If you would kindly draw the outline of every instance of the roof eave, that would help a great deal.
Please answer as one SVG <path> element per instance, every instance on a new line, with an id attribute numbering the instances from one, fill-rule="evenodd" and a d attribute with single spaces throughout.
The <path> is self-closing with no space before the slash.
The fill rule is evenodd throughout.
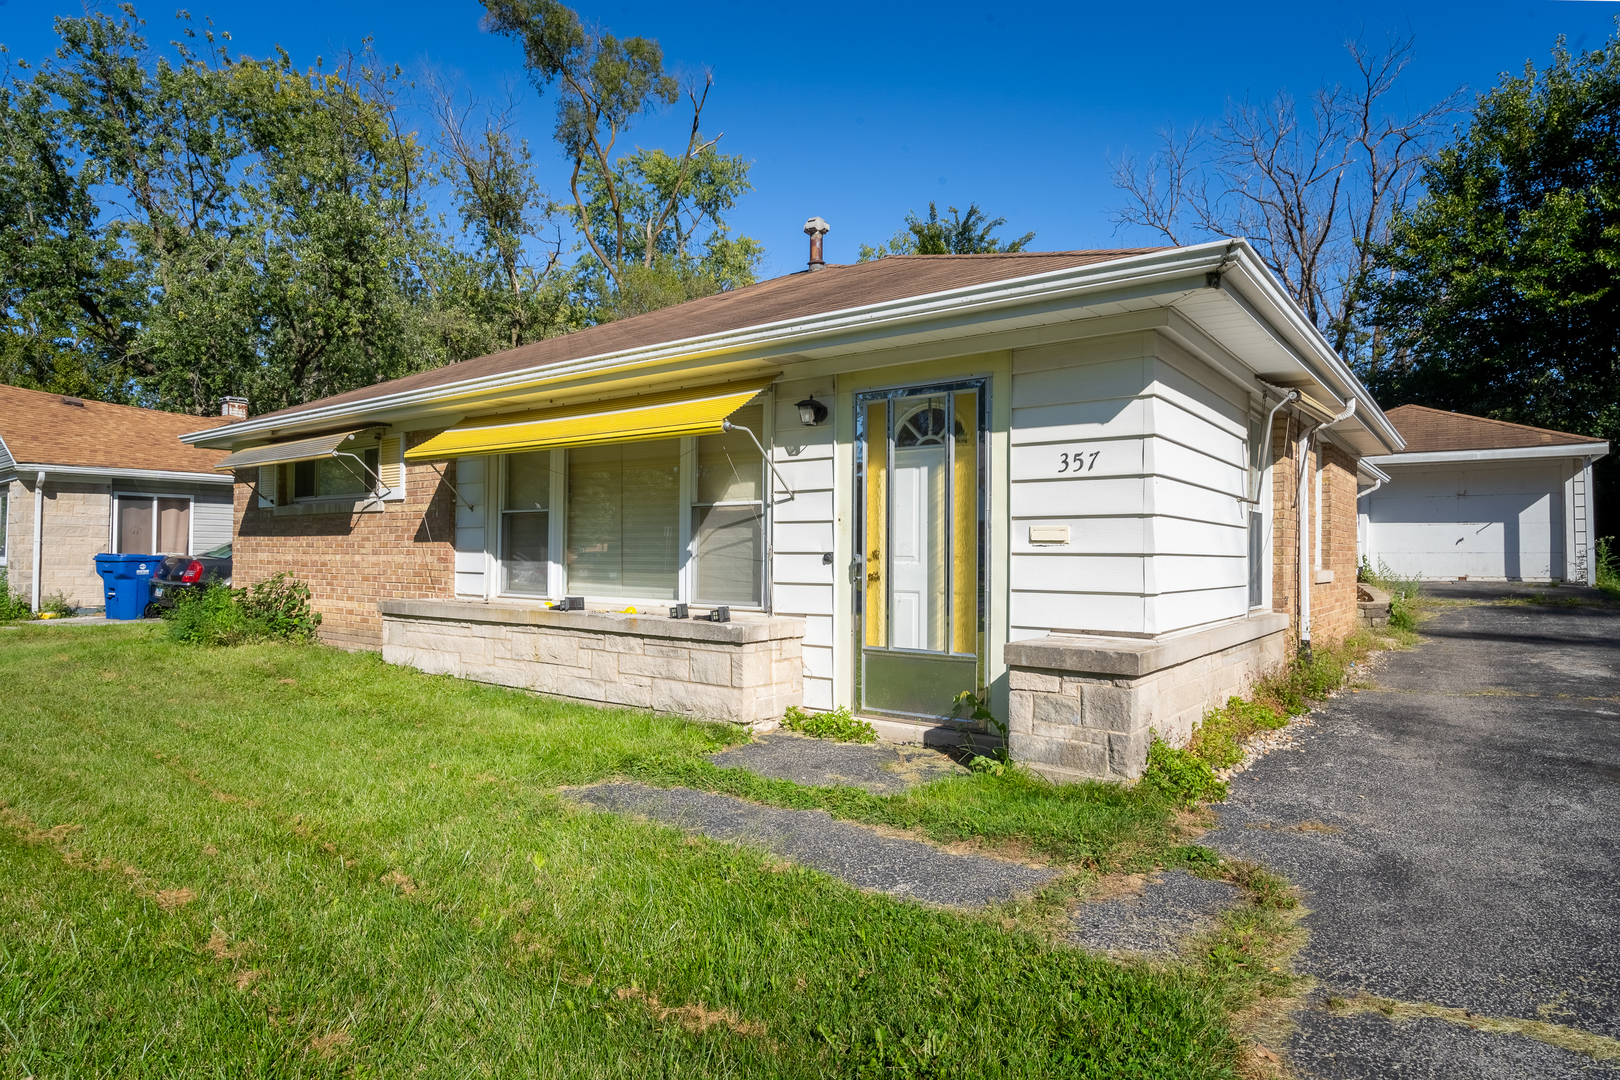
<path id="1" fill-rule="evenodd" d="M 1119 259 L 808 316 L 604 354 L 413 391 L 375 397 L 286 416 L 271 415 L 179 436 L 183 441 L 200 446 L 226 448 L 242 442 L 338 425 L 368 414 L 613 372 L 617 369 L 644 366 L 695 355 L 766 349 L 793 351 L 808 348 L 815 338 L 880 326 L 913 323 L 976 308 L 1008 307 L 1125 285 L 1183 278 L 1218 268 L 1227 253 L 1229 242 L 1218 241 L 1189 248 L 1168 249 Z"/>
<path id="2" fill-rule="evenodd" d="M 1595 441 L 1586 443 L 1572 444 L 1544 444 L 1539 446 L 1459 450 L 1414 452 L 1380 456 L 1367 459 L 1382 468 L 1416 465 L 1590 457 L 1595 460 L 1606 456 L 1611 448 L 1608 441 Z"/>

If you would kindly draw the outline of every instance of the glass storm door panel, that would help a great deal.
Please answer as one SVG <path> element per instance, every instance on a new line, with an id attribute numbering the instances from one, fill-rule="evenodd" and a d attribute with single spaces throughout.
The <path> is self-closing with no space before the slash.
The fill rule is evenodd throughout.
<path id="1" fill-rule="evenodd" d="M 150 554 L 154 552 L 154 499 L 150 497 L 133 497 L 119 496 L 118 501 L 118 552 L 129 554 Z"/>
<path id="2" fill-rule="evenodd" d="M 857 401 L 857 454 L 863 587 L 857 591 L 859 651 L 858 697 L 862 710 L 925 718 L 948 716 L 956 693 L 982 690 L 984 597 L 983 553 L 985 514 L 983 454 L 986 415 L 982 380 L 927 389 L 861 395 Z"/>

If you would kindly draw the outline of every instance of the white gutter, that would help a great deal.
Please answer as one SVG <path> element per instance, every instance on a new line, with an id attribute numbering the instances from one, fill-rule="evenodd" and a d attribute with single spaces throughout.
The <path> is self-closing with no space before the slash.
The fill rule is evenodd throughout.
<path id="1" fill-rule="evenodd" d="M 1608 455 L 1610 444 L 1605 441 L 1581 444 L 1546 445 L 1530 447 L 1476 450 L 1437 451 L 1384 455 L 1362 458 L 1363 462 L 1383 467 L 1410 465 L 1473 462 L 1491 462 L 1539 459 L 1574 458 L 1590 456 L 1595 459 Z"/>
<path id="2" fill-rule="evenodd" d="M 42 470 L 37 472 L 35 485 L 32 583 L 32 609 L 36 614 L 40 611 L 42 560 L 42 520 L 44 503 L 43 488 L 46 481 L 46 473 Z"/>
<path id="3" fill-rule="evenodd" d="M 1368 464 L 1368 459 L 1363 458 L 1358 463 L 1357 473 L 1366 475 L 1374 481 L 1371 486 L 1364 490 L 1358 490 L 1356 498 L 1358 500 L 1375 492 L 1392 478 L 1375 466 Z"/>
<path id="4" fill-rule="evenodd" d="M 924 320 L 933 317 L 1054 300 L 1104 289 L 1205 275 L 1230 263 L 1232 251 L 1249 252 L 1247 242 L 1219 241 L 935 293 L 796 318 L 535 367 L 416 390 L 409 390 L 282 415 L 271 414 L 238 423 L 180 435 L 182 441 L 196 445 L 227 445 L 296 428 L 316 428 L 372 413 L 536 386 L 608 371 L 617 372 L 698 355 L 731 352 L 763 347 L 805 349 L 806 339 Z M 1264 278 L 1270 276 L 1256 256 L 1244 269 L 1247 277 L 1257 270 Z M 1404 445 L 1395 434 L 1389 446 Z"/>
<path id="5" fill-rule="evenodd" d="M 1275 318 L 1267 318 L 1255 309 L 1249 299 L 1224 284 L 1229 274 L 1222 274 L 1220 287 L 1262 327 L 1284 326 L 1293 331 L 1305 346 L 1305 351 L 1324 359 L 1323 366 L 1338 384 L 1335 390 L 1342 401 L 1356 400 L 1364 407 L 1370 427 L 1385 445 L 1397 450 L 1405 446 L 1405 440 L 1382 412 L 1376 401 L 1295 302 L 1282 292 L 1275 278 L 1246 241 L 1235 241 L 1236 263 L 1245 270 L 1245 280 L 1259 290 Z M 1273 340 L 1316 377 L 1322 374 L 1295 345 L 1272 333 Z M 1328 380 L 1322 377 L 1321 382 L 1329 386 Z"/>
<path id="6" fill-rule="evenodd" d="M 14 467 L 19 473 L 32 470 L 45 471 L 58 475 L 107 477 L 126 479 L 230 485 L 235 481 L 230 475 L 172 470 L 147 470 L 47 464 L 31 464 L 19 463 Z"/>

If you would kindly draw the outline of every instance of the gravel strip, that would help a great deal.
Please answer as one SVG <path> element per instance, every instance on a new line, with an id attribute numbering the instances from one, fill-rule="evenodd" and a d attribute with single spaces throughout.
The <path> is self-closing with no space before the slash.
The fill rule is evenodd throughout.
<path id="1" fill-rule="evenodd" d="M 1069 937 L 1074 943 L 1094 951 L 1164 956 L 1177 954 L 1184 938 L 1209 928 L 1220 914 L 1242 902 L 1242 891 L 1229 882 L 1199 878 L 1181 870 L 1158 873 L 1146 882 L 1140 893 L 1083 904 L 1071 914 L 1075 928 Z"/>
<path id="2" fill-rule="evenodd" d="M 1057 872 L 981 856 L 951 854 L 921 841 L 884 836 L 860 826 L 835 820 L 824 811 L 769 808 L 730 796 L 683 788 L 659 789 L 637 784 L 613 783 L 569 790 L 566 795 L 597 810 L 641 816 L 723 841 L 758 846 L 823 871 L 860 888 L 945 906 L 978 907 L 1034 890 L 1057 876 Z"/>
<path id="3" fill-rule="evenodd" d="M 944 776 L 966 774 L 967 770 L 940 750 L 889 743 L 861 744 L 836 742 L 784 732 L 774 732 L 758 736 L 750 743 L 717 753 L 710 758 L 717 766 L 742 768 L 761 776 L 788 780 L 807 786 L 853 786 L 878 795 L 898 794 L 913 786 Z"/>

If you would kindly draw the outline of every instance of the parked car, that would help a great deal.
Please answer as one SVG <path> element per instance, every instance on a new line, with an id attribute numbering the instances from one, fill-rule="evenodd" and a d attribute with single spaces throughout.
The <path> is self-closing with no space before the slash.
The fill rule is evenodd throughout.
<path id="1" fill-rule="evenodd" d="M 232 577 L 232 543 L 227 543 L 195 556 L 170 556 L 163 559 L 152 579 L 150 601 L 145 611 L 146 617 L 157 617 L 163 609 L 173 607 L 178 593 L 216 583 L 230 586 Z"/>

